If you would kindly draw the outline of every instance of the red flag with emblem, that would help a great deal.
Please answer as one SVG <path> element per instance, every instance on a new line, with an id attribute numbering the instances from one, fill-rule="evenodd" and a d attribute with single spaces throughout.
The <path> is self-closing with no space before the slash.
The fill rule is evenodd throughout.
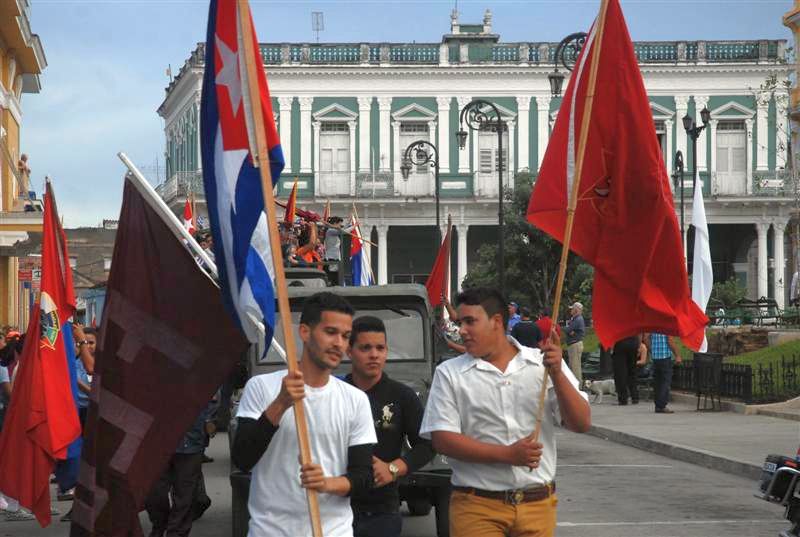
<path id="1" fill-rule="evenodd" d="M 58 217 L 50 181 L 46 185 L 42 251 L 42 274 L 40 302 L 32 310 L 11 401 L 0 438 L 0 490 L 34 513 L 41 526 L 48 526 L 51 518 L 50 508 L 49 479 L 56 460 L 67 458 L 67 447 L 82 434 L 72 390 L 69 367 L 62 330 L 69 325 L 64 323 L 75 313 L 75 301 L 65 235 Z"/>
<path id="2" fill-rule="evenodd" d="M 193 215 L 192 205 L 189 199 L 187 198 L 184 208 L 183 215 L 183 226 L 190 234 L 194 234 L 195 230 L 194 220 Z"/>
<path id="3" fill-rule="evenodd" d="M 527 215 L 529 221 L 559 241 L 563 241 L 567 216 L 567 201 L 573 179 L 580 181 L 570 249 L 595 267 L 592 318 L 599 340 L 607 348 L 624 337 L 643 332 L 658 332 L 681 337 L 690 348 L 697 349 L 702 342 L 707 318 L 690 297 L 682 244 L 662 152 L 657 139 L 649 103 L 633 47 L 618 0 L 609 0 L 601 41 L 595 39 L 595 24 L 575 65 L 529 204 Z M 590 76 L 592 49 L 600 46 L 597 76 L 581 178 L 574 179 L 576 158 Z"/>

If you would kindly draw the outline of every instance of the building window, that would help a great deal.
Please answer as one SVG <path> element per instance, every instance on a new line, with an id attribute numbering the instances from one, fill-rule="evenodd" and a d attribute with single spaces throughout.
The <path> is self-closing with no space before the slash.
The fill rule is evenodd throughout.
<path id="1" fill-rule="evenodd" d="M 318 171 L 320 182 L 320 194 L 325 195 L 348 195 L 350 191 L 350 131 L 347 122 L 333 122 L 325 121 L 320 124 L 320 136 L 319 161 L 320 167 Z"/>
<path id="2" fill-rule="evenodd" d="M 655 130 L 660 148 L 661 148 L 662 156 L 666 159 L 666 154 L 667 148 L 666 137 L 667 135 L 665 123 L 663 120 L 655 120 Z"/>
<path id="3" fill-rule="evenodd" d="M 717 189 L 720 194 L 746 194 L 747 166 L 747 139 L 744 121 L 735 120 L 733 121 L 720 121 L 717 126 L 716 143 L 716 161 Z"/>
<path id="4" fill-rule="evenodd" d="M 429 140 L 429 128 L 427 123 L 423 122 L 408 122 L 400 124 L 400 144 L 401 160 L 407 147 L 413 142 L 421 140 Z M 431 169 L 429 164 L 418 164 L 415 168 L 414 173 L 423 174 L 428 173 Z"/>

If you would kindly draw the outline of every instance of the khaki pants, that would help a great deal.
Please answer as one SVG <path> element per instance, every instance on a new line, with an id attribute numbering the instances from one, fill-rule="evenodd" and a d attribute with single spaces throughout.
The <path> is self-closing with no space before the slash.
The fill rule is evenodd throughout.
<path id="1" fill-rule="evenodd" d="M 577 379 L 580 386 L 582 383 L 581 358 L 583 350 L 583 342 L 579 341 L 568 346 L 567 349 L 569 365 L 570 369 Z"/>
<path id="2" fill-rule="evenodd" d="M 481 497 L 463 492 L 452 491 L 449 514 L 451 537 L 553 537 L 556 525 L 556 507 L 558 502 L 556 494 L 540 501 L 523 503 L 516 505 L 505 504 L 502 500 Z"/>

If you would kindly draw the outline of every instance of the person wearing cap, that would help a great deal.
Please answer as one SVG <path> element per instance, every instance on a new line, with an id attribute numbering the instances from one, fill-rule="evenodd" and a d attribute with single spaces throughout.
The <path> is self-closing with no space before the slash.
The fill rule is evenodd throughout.
<path id="1" fill-rule="evenodd" d="M 583 306 L 580 302 L 575 302 L 570 308 L 571 319 L 567 322 L 566 329 L 566 338 L 569 366 L 579 383 L 582 383 L 581 361 L 581 357 L 583 350 L 583 339 L 585 335 L 585 322 L 582 316 Z"/>
<path id="2" fill-rule="evenodd" d="M 508 306 L 509 317 L 507 327 L 507 333 L 510 334 L 516 324 L 520 322 L 521 318 L 519 314 L 519 308 L 518 304 L 514 302 L 510 302 Z"/>

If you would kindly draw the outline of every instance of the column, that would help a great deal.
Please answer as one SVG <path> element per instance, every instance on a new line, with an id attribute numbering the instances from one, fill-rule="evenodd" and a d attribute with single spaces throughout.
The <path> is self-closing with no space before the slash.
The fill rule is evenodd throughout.
<path id="1" fill-rule="evenodd" d="M 395 179 L 395 185 L 403 178 L 400 174 L 401 156 L 402 151 L 406 148 L 400 148 L 400 127 L 401 123 L 398 121 L 392 121 L 391 125 L 393 134 L 392 151 L 393 155 L 392 162 L 392 170 L 396 176 Z"/>
<path id="2" fill-rule="evenodd" d="M 689 166 L 687 148 L 687 135 L 682 124 L 682 118 L 687 114 L 689 97 L 686 95 L 675 95 L 676 111 L 676 120 L 678 123 L 676 131 L 676 151 L 681 151 L 684 157 L 685 169 L 689 171 Z"/>
<path id="3" fill-rule="evenodd" d="M 537 143 L 538 163 L 537 170 L 541 166 L 544 156 L 549 138 L 549 121 L 550 105 L 552 98 L 549 94 L 536 96 L 537 110 Z"/>
<path id="4" fill-rule="evenodd" d="M 440 173 L 447 174 L 451 172 L 449 159 L 450 155 L 450 113 L 451 97 L 437 97 L 438 123 L 438 141 L 437 146 L 439 159 Z"/>
<path id="5" fill-rule="evenodd" d="M 354 197 L 356 193 L 356 183 L 355 179 L 356 175 L 356 142 L 355 138 L 356 130 L 356 124 L 355 120 L 347 121 L 349 133 L 349 149 L 350 153 L 349 176 L 349 187 L 350 195 Z M 320 153 L 318 149 L 316 153 Z"/>
<path id="6" fill-rule="evenodd" d="M 526 169 L 530 169 L 529 150 L 530 122 L 529 123 L 530 113 L 531 96 L 516 96 L 518 113 L 519 131 L 518 170 Z"/>
<path id="7" fill-rule="evenodd" d="M 283 152 L 285 164 L 285 169 L 289 172 L 292 170 L 291 159 L 292 148 L 291 143 L 291 117 L 293 97 L 278 97 L 279 109 L 279 129 L 280 141 Z"/>
<path id="8" fill-rule="evenodd" d="M 458 158 L 458 173 L 470 173 L 469 149 L 469 145 L 466 145 L 463 149 L 459 147 Z M 472 101 L 471 97 L 465 96 L 459 96 L 457 99 L 459 114 L 459 118 L 462 108 Z M 477 134 L 470 131 L 469 127 L 465 124 L 460 124 L 458 129 L 463 129 L 467 131 L 470 137 L 476 136 Z"/>
<path id="9" fill-rule="evenodd" d="M 753 156 L 752 145 L 753 137 L 753 119 L 745 119 L 746 131 L 746 171 L 747 175 L 746 184 L 746 194 L 752 194 L 753 190 Z"/>
<path id="10" fill-rule="evenodd" d="M 505 176 L 504 177 L 504 185 L 507 187 L 513 187 L 513 181 L 512 179 L 515 171 L 514 164 L 515 156 L 514 145 L 516 122 L 512 120 L 507 120 L 508 138 L 507 144 L 503 143 L 507 148 L 508 160 L 507 165 L 504 169 Z"/>
<path id="11" fill-rule="evenodd" d="M 463 282 L 467 274 L 467 242 L 469 225 L 465 224 L 460 224 L 456 226 L 458 235 L 457 256 L 457 276 L 458 290 L 461 291 L 462 289 Z"/>
<path id="12" fill-rule="evenodd" d="M 771 92 L 767 91 L 763 91 L 756 94 L 757 107 L 756 118 L 756 134 L 757 140 L 756 163 L 756 170 L 761 171 L 768 171 L 768 111 L 771 98 Z"/>
<path id="13" fill-rule="evenodd" d="M 392 97 L 378 97 L 379 113 L 379 154 L 380 168 L 383 170 L 391 168 L 390 131 L 390 116 Z"/>
<path id="14" fill-rule="evenodd" d="M 773 225 L 774 245 L 773 243 L 774 261 L 775 266 L 773 275 L 774 297 L 780 310 L 784 308 L 785 288 L 785 271 L 784 235 L 786 228 L 786 222 L 775 222 Z"/>
<path id="15" fill-rule="evenodd" d="M 719 121 L 716 119 L 712 119 L 706 129 L 710 131 L 710 137 L 711 153 L 710 157 L 711 161 L 710 168 L 710 192 L 713 194 L 718 191 L 717 178 L 716 174 L 717 168 L 717 130 Z"/>
<path id="16" fill-rule="evenodd" d="M 439 158 L 441 148 L 436 143 L 436 120 L 427 121 L 428 129 L 428 141 L 436 147 L 437 147 L 437 155 L 430 155 L 433 157 Z M 435 168 L 430 166 L 427 172 L 429 179 L 428 183 L 429 187 L 429 195 L 434 196 L 435 194 Z M 441 173 L 441 167 L 440 169 L 440 175 Z"/>
<path id="17" fill-rule="evenodd" d="M 756 299 L 767 296 L 768 290 L 768 277 L 767 254 L 767 235 L 770 223 L 759 222 L 755 224 L 757 233 L 757 291 L 757 295 Z"/>
<path id="18" fill-rule="evenodd" d="M 788 107 L 788 95 L 785 91 L 775 92 L 776 110 L 776 169 L 784 169 L 786 165 L 788 146 L 788 124 L 787 126 L 788 117 L 787 113 Z"/>
<path id="19" fill-rule="evenodd" d="M 367 173 L 371 171 L 371 158 L 370 145 L 371 123 L 371 106 L 373 98 L 371 97 L 358 97 L 359 120 L 359 160 L 358 171 L 361 173 Z"/>
<path id="20" fill-rule="evenodd" d="M 378 236 L 378 285 L 384 285 L 388 283 L 388 262 L 387 255 L 388 250 L 387 246 L 388 234 L 388 225 L 376 225 Z"/>
<path id="21" fill-rule="evenodd" d="M 311 138 L 312 134 L 311 129 L 312 125 L 311 116 L 313 97 L 299 97 L 300 113 L 300 146 L 301 150 L 300 157 L 300 173 L 311 173 L 312 170 L 311 165 Z M 319 146 L 315 144 L 316 153 L 319 151 Z"/>
<path id="22" fill-rule="evenodd" d="M 315 149 L 313 158 L 314 164 L 315 176 L 314 187 L 315 197 L 322 195 L 321 188 L 320 160 L 320 143 L 321 123 L 317 121 L 312 122 L 314 146 Z M 301 151 L 306 151 L 304 147 Z M 303 161 L 301 153 L 301 163 Z"/>
<path id="23" fill-rule="evenodd" d="M 664 121 L 665 129 L 666 158 L 665 164 L 668 175 L 673 172 L 674 162 L 673 133 L 674 122 L 670 119 Z"/>
<path id="24" fill-rule="evenodd" d="M 708 129 L 706 128 L 700 134 L 697 141 L 697 168 L 699 172 L 705 172 L 708 168 L 707 152 L 708 138 Z M 708 96 L 702 96 L 694 95 L 695 107 L 695 118 L 698 125 L 702 124 L 700 116 L 700 111 L 707 106 L 709 98 Z"/>

